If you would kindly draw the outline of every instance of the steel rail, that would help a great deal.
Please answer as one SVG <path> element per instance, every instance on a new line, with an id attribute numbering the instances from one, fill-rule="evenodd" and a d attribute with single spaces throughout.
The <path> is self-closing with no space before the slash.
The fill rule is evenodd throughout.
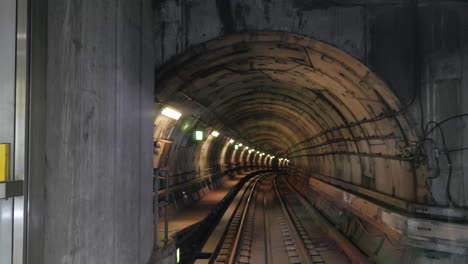
<path id="1" fill-rule="evenodd" d="M 270 235 L 267 229 L 268 225 L 268 216 L 266 212 L 267 204 L 267 203 L 265 195 L 265 191 L 263 194 L 263 214 L 264 232 L 264 236 L 265 256 L 265 264 L 271 263 L 270 259 L 272 250 L 271 249 L 271 244 L 270 246 L 271 240 L 267 238 L 267 236 L 269 237 Z"/>
<path id="2" fill-rule="evenodd" d="M 305 196 L 292 185 L 289 181 L 285 180 L 285 184 L 289 186 L 289 190 L 294 193 L 302 205 L 313 215 L 317 218 L 321 225 L 327 232 L 332 240 L 336 242 L 343 251 L 347 257 L 351 259 L 352 263 L 366 264 L 370 263 L 368 258 L 350 241 L 331 223 L 321 214 Z"/>
<path id="3" fill-rule="evenodd" d="M 297 252 L 301 254 L 301 258 L 303 262 L 304 263 L 309 264 L 313 263 L 307 251 L 304 246 L 304 244 L 297 230 L 296 225 L 295 225 L 290 212 L 286 205 L 285 201 L 284 200 L 279 191 L 277 180 L 277 179 L 279 175 L 278 173 L 275 177 L 274 182 L 274 186 L 275 192 L 281 205 L 281 208 L 288 221 L 287 221 L 294 239 L 296 247 L 300 250 Z"/>
<path id="4" fill-rule="evenodd" d="M 246 197 L 248 192 L 252 187 L 257 178 L 261 175 L 266 173 L 268 172 L 264 172 L 264 173 L 257 175 L 251 179 L 250 179 L 246 182 L 247 186 L 245 186 L 245 190 L 243 191 L 240 199 L 237 203 L 230 219 L 223 233 L 219 242 L 210 259 L 209 263 L 212 264 L 215 262 L 221 248 L 228 232 L 230 228 L 237 211 L 241 209 L 244 199 L 244 197 Z"/>
<path id="5" fill-rule="evenodd" d="M 260 180 L 264 178 L 267 175 L 260 175 L 256 180 L 252 187 L 251 186 L 250 192 L 245 205 L 241 219 L 237 233 L 234 241 L 232 251 L 231 249 L 231 254 L 229 259 L 228 264 L 234 264 L 241 239 L 244 228 L 246 218 L 247 218 L 248 213 L 253 195 L 258 184 Z"/>

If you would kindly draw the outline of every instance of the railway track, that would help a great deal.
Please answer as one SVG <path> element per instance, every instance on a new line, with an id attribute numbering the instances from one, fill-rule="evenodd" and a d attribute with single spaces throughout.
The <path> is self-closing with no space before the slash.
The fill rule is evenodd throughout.
<path id="1" fill-rule="evenodd" d="M 276 173 L 265 173 L 250 180 L 235 208 L 222 234 L 215 237 L 210 237 L 211 241 L 217 241 L 217 245 L 210 259 L 197 261 L 196 264 L 206 263 L 247 264 L 253 263 L 258 264 L 295 264 L 302 263 L 306 264 L 319 263 L 353 263 L 350 259 L 328 234 L 314 222 L 313 216 L 307 213 L 297 194 L 284 183 Z"/>

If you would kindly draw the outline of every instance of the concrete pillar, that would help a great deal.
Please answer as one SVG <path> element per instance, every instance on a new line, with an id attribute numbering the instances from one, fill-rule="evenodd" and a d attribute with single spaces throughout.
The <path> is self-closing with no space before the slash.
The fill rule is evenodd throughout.
<path id="1" fill-rule="evenodd" d="M 35 198 L 31 203 L 30 223 L 36 223 L 29 228 L 31 249 L 29 260 L 39 264 L 52 263 L 146 263 L 151 256 L 152 242 L 152 150 L 154 68 L 153 64 L 152 15 L 151 0 L 120 0 L 98 1 L 49 0 L 40 2 L 47 4 L 47 8 L 32 4 L 32 19 L 48 18 L 41 30 L 46 31 L 48 37 L 39 43 L 32 43 L 32 58 L 39 57 L 40 46 L 46 46 L 41 50 L 47 52 L 47 56 L 32 64 L 31 88 L 43 89 L 43 95 L 32 96 L 32 111 L 36 108 L 47 109 L 42 116 L 36 116 L 34 120 L 42 119 L 45 125 L 33 124 L 31 147 L 35 146 L 42 139 L 33 137 L 38 127 L 37 133 L 44 132 L 44 153 L 37 146 L 31 161 L 38 168 L 45 162 L 43 173 L 31 173 L 31 181 L 38 184 L 31 184 L 30 195 Z M 39 85 L 34 82 L 39 70 L 47 73 Z"/>

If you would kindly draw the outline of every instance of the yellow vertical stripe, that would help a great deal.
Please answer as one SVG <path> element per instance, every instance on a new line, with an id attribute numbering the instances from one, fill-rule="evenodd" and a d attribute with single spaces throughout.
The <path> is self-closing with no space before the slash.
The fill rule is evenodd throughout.
<path id="1" fill-rule="evenodd" d="M 0 144 L 0 182 L 7 181 L 9 180 L 9 160 L 10 152 L 9 154 L 10 146 L 9 144 Z"/>

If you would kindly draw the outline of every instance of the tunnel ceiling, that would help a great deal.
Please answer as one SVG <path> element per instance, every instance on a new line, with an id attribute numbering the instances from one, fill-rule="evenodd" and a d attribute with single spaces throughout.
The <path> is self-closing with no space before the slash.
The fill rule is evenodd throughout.
<path id="1" fill-rule="evenodd" d="M 374 119 L 398 111 L 399 102 L 390 89 L 373 73 L 365 66 L 349 55 L 327 44 L 298 35 L 278 32 L 260 32 L 262 33 L 239 34 L 213 40 L 195 47 L 173 60 L 159 71 L 157 78 L 156 96 L 158 101 L 184 109 L 219 129 L 228 127 L 234 130 L 246 140 L 255 145 L 265 147 L 265 151 L 288 153 L 301 146 L 297 144 L 324 132 L 355 122 Z M 364 137 L 372 135 L 386 136 L 376 124 L 367 123 L 366 127 L 356 128 L 352 131 L 336 130 L 343 137 Z M 404 138 L 403 127 L 390 133 Z M 393 123 L 402 123 L 400 119 L 396 118 Z M 366 130 L 374 130 L 369 135 Z"/>

